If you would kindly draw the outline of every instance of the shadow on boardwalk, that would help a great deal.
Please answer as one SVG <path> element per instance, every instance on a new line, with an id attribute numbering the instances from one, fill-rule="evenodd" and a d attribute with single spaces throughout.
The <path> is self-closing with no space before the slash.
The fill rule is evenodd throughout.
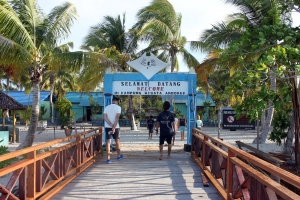
<path id="1" fill-rule="evenodd" d="M 122 153 L 126 156 L 122 161 L 117 161 L 115 152 L 111 155 L 112 164 L 105 164 L 106 159 L 105 155 L 64 188 L 55 196 L 51 199 L 59 200 L 60 199 L 68 199 L 72 200 L 79 199 L 182 199 L 186 200 L 191 199 L 222 199 L 212 185 L 208 187 L 203 186 L 200 174 L 202 173 L 197 165 L 191 158 L 189 153 L 183 151 L 183 147 L 184 141 L 177 141 L 173 147 L 172 158 L 167 160 L 166 146 L 164 149 L 164 156 L 162 161 L 158 160 L 159 156 L 158 147 L 158 137 L 156 136 L 151 140 L 147 140 L 148 135 L 146 131 L 128 132 L 122 133 Z"/>

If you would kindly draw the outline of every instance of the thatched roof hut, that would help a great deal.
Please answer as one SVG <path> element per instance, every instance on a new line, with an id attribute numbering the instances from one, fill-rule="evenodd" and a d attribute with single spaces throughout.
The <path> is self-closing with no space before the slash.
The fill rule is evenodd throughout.
<path id="1" fill-rule="evenodd" d="M 16 100 L 2 92 L 1 90 L 0 93 L 0 109 L 2 109 L 2 130 L 4 130 L 5 123 L 4 116 L 4 110 L 10 109 L 8 110 L 13 110 L 13 142 L 17 141 L 16 140 L 16 133 L 15 126 L 16 128 L 15 119 L 15 110 L 25 110 L 26 108 L 25 106 L 18 102 Z"/>
<path id="2" fill-rule="evenodd" d="M 24 110 L 27 108 L 21 104 L 11 97 L 7 95 L 1 91 L 0 92 L 0 109 L 5 110 L 9 109 L 10 110 Z"/>

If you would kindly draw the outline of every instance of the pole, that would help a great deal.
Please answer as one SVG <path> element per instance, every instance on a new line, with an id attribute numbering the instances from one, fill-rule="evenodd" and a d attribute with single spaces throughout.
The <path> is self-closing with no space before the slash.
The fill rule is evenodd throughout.
<path id="1" fill-rule="evenodd" d="M 257 119 L 257 150 L 259 150 L 259 119 Z"/>
<path id="2" fill-rule="evenodd" d="M 220 138 L 220 130 L 221 116 L 221 109 L 219 109 L 218 114 L 218 138 Z"/>

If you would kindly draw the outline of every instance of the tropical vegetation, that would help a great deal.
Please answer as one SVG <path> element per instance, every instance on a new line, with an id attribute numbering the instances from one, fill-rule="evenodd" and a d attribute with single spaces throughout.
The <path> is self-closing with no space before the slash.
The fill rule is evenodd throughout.
<path id="1" fill-rule="evenodd" d="M 262 120 L 262 130 L 260 136 L 254 142 L 264 143 L 269 135 L 269 139 L 273 140 L 280 144 L 283 139 L 288 138 L 285 141 L 285 153 L 291 155 L 293 136 L 295 132 L 297 144 L 299 121 L 298 114 L 299 110 L 296 78 L 299 73 L 299 27 L 292 28 L 290 14 L 293 9 L 299 9 L 299 2 L 295 1 L 288 1 L 291 4 L 286 4 L 287 1 L 266 0 L 259 1 L 235 0 L 227 0 L 226 2 L 237 6 L 241 12 L 230 15 L 227 21 L 218 23 L 208 30 L 204 31 L 201 40 L 193 43 L 193 47 L 209 53 L 208 58 L 201 64 L 197 68 L 197 73 L 202 74 L 202 79 L 208 89 L 213 92 L 212 96 L 220 98 L 219 106 L 231 106 L 238 112 L 238 116 L 243 115 L 247 115 L 253 120 Z M 299 164 L 299 148 L 295 153 Z M 222 81 L 224 76 L 227 77 L 226 81 Z M 219 94 L 215 94 L 216 90 Z"/>
<path id="2" fill-rule="evenodd" d="M 70 32 L 70 28 L 77 17 L 76 9 L 73 4 L 67 2 L 55 8 L 46 16 L 38 6 L 36 0 L 23 0 L 25 1 L 14 0 L 10 1 L 4 0 L 0 2 L 0 55 L 0 66 L 4 66 L 4 68 L 16 67 L 19 74 L 28 74 L 32 89 L 34 94 L 33 96 L 31 120 L 29 126 L 27 135 L 25 141 L 17 148 L 24 148 L 32 145 L 34 140 L 36 129 L 38 124 L 39 108 L 39 97 L 40 85 L 45 69 L 57 71 L 64 66 L 70 68 L 74 72 L 80 72 L 83 66 L 97 65 L 104 61 L 108 67 L 111 63 L 104 55 L 99 53 L 71 52 L 59 52 L 55 51 L 60 40 L 66 38 Z"/>
<path id="3" fill-rule="evenodd" d="M 231 106 L 237 111 L 238 116 L 245 115 L 249 116 L 251 120 L 262 121 L 261 134 L 254 142 L 264 143 L 268 137 L 280 144 L 284 142 L 284 152 L 290 155 L 292 151 L 293 140 L 295 134 L 296 144 L 299 144 L 299 96 L 296 78 L 299 74 L 299 27 L 293 27 L 290 15 L 292 11 L 300 12 L 300 2 L 295 0 L 226 0 L 225 2 L 236 6 L 239 11 L 228 16 L 226 20 L 218 22 L 209 29 L 205 30 L 198 41 L 188 41 L 186 37 L 181 35 L 181 25 L 182 17 L 167 0 L 154 0 L 147 6 L 139 10 L 137 14 L 137 22 L 127 31 L 125 27 L 126 15 L 110 16 L 105 16 L 103 21 L 91 28 L 81 47 L 83 51 L 72 52 L 72 42 L 61 45 L 60 41 L 67 38 L 70 33 L 70 28 L 78 16 L 74 5 L 66 3 L 56 7 L 46 16 L 39 7 L 36 0 L 4 0 L 0 1 L 0 78 L 6 80 L 7 85 L 0 84 L 1 88 L 6 87 L 7 91 L 14 88 L 32 90 L 34 94 L 31 116 L 26 115 L 26 120 L 30 120 L 28 132 L 25 142 L 21 144 L 19 148 L 31 146 L 33 142 L 40 112 L 39 99 L 39 92 L 41 88 L 50 90 L 52 94 L 61 97 L 68 91 L 90 91 L 99 89 L 106 71 L 133 71 L 126 63 L 146 53 L 153 53 L 166 62 L 171 61 L 171 72 L 179 69 L 178 55 L 181 55 L 188 66 L 196 68 L 199 90 L 211 93 L 212 97 L 219 108 L 223 106 Z M 120 103 L 127 109 L 132 110 L 144 103 L 161 108 L 155 99 L 147 99 L 129 96 Z M 207 53 L 207 58 L 201 64 L 192 56 L 186 48 L 188 44 L 195 50 Z M 296 149 L 296 157 L 300 165 L 300 150 Z M 139 42 L 146 43 L 147 47 L 139 50 Z M 93 112 L 96 112 L 98 105 L 94 103 L 95 108 Z M 132 115 L 131 120 L 135 121 Z"/>

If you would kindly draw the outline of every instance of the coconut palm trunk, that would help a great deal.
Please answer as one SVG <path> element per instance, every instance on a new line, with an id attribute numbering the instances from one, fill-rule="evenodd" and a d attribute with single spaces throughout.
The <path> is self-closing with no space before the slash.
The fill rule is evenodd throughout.
<path id="1" fill-rule="evenodd" d="M 264 123 L 262 131 L 258 137 L 258 138 L 256 137 L 253 141 L 253 143 L 257 143 L 257 139 L 260 145 L 261 144 L 265 143 L 270 131 L 271 131 L 271 125 L 273 117 L 274 112 L 274 108 L 273 101 L 271 100 L 268 101 L 267 116 L 265 120 L 265 123 Z M 276 91 L 276 75 L 274 72 L 274 68 L 276 67 L 273 67 L 270 72 L 270 90 L 272 91 Z"/>
<path id="2" fill-rule="evenodd" d="M 128 97 L 128 101 L 130 114 L 130 118 L 132 126 L 131 125 L 131 130 L 137 130 L 136 124 L 135 123 L 135 119 L 133 111 L 133 110 L 132 95 L 129 95 Z"/>
<path id="3" fill-rule="evenodd" d="M 39 110 L 40 92 L 39 82 L 35 83 L 34 83 L 33 87 L 32 106 L 32 111 L 30 123 L 29 125 L 27 134 L 24 141 L 17 147 L 17 150 L 32 146 L 33 144 L 36 132 L 36 129 L 38 125 Z"/>

